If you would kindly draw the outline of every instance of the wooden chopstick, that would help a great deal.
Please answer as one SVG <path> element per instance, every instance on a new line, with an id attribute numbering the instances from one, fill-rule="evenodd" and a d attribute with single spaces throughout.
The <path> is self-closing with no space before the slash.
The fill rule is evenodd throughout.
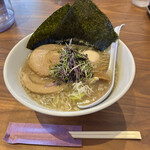
<path id="1" fill-rule="evenodd" d="M 77 138 L 92 139 L 140 139 L 138 140 L 142 139 L 141 135 L 139 131 L 69 131 L 69 132 L 73 138 Z"/>

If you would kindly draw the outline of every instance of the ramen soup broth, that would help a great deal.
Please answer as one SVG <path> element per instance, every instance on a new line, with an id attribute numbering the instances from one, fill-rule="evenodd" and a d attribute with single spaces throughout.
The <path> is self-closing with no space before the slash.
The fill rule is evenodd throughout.
<path id="1" fill-rule="evenodd" d="M 29 97 L 41 105 L 42 105 L 47 108 L 62 111 L 76 111 L 81 110 L 77 107 L 77 103 L 86 104 L 93 103 L 91 102 L 95 101 L 105 94 L 108 89 L 109 89 L 110 85 L 110 81 L 104 80 L 98 80 L 94 81 L 94 82 L 90 79 L 85 82 L 79 81 L 81 82 L 75 83 L 62 83 L 61 81 L 61 85 L 57 85 L 58 89 L 54 90 L 52 80 L 54 79 L 50 76 L 41 76 L 41 71 L 38 72 L 37 70 L 32 68 L 31 61 L 32 55 L 30 55 L 25 62 L 20 72 L 20 81 L 24 89 Z M 76 47 L 81 53 L 86 54 L 90 57 L 92 66 L 93 66 L 93 72 L 95 73 L 101 70 L 104 72 L 107 70 L 109 62 L 109 54 L 107 51 L 99 52 L 95 51 L 90 48 L 86 46 L 77 45 L 73 45 L 73 47 Z M 64 47 L 64 45 L 59 45 L 49 44 L 44 46 L 43 45 L 43 49 L 50 49 L 51 45 L 53 47 L 51 55 L 53 60 L 57 57 L 57 53 L 58 49 L 60 49 Z M 42 89 L 45 92 L 43 89 L 47 88 L 47 87 L 52 89 L 53 91 L 50 93 L 41 93 Z M 37 63 L 41 64 L 46 62 L 40 62 L 41 57 L 37 62 Z M 25 76 L 26 76 L 29 82 L 25 81 L 24 80 Z M 95 52 L 95 56 L 91 54 L 93 50 L 94 54 Z M 35 92 L 32 88 L 37 88 Z M 31 88 L 27 87 L 31 85 L 32 86 Z M 37 92 L 39 89 L 39 93 Z M 44 68 L 43 66 L 42 69 Z"/>

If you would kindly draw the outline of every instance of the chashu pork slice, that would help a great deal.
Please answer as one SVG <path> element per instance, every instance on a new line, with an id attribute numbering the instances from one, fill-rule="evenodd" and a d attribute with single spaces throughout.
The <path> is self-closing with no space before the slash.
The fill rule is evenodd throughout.
<path id="1" fill-rule="evenodd" d="M 60 54 L 57 52 L 60 50 L 65 46 L 53 44 L 46 44 L 48 45 L 43 45 L 37 48 L 30 54 L 28 63 L 31 69 L 40 76 L 48 76 L 49 74 L 49 69 L 59 62 L 59 58 Z"/>
<path id="2" fill-rule="evenodd" d="M 56 93 L 61 91 L 64 90 L 65 86 L 66 88 L 66 84 L 63 83 L 60 85 L 55 84 L 53 81 L 49 81 L 49 83 L 44 83 L 43 81 L 43 83 L 39 81 L 40 82 L 33 81 L 33 77 L 30 78 L 30 75 L 24 72 L 20 74 L 21 80 L 22 85 L 26 87 L 26 88 L 35 93 L 44 94 Z"/>

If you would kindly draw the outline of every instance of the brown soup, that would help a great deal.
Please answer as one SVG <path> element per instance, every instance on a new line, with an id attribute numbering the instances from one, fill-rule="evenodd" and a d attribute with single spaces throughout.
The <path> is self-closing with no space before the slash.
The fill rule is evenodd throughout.
<path id="1" fill-rule="evenodd" d="M 46 63 L 44 62 L 40 62 L 42 59 L 42 54 L 40 55 L 38 59 L 39 61 L 35 60 L 40 64 L 32 64 L 31 66 L 31 54 L 26 61 L 21 69 L 20 74 L 20 81 L 28 96 L 35 101 L 41 105 L 47 108 L 62 111 L 76 111 L 81 110 L 77 107 L 77 103 L 86 104 L 93 103 L 91 102 L 95 101 L 105 94 L 105 93 L 108 89 L 110 85 L 110 81 L 105 80 L 101 79 L 98 80 L 93 78 L 94 79 L 90 79 L 86 82 L 70 83 L 62 83 L 62 85 L 57 85 L 53 84 L 51 77 L 52 76 L 44 76 L 39 73 L 42 71 L 35 71 L 39 66 L 34 70 L 33 66 L 36 65 L 42 65 Z M 73 45 L 76 47 L 83 53 L 85 53 L 89 56 L 94 69 L 93 68 L 95 75 L 99 70 L 103 73 L 107 70 L 109 62 L 109 54 L 107 51 L 99 52 L 93 50 L 85 46 Z M 57 49 L 53 48 L 54 52 L 50 55 L 54 55 L 62 46 L 57 46 L 56 44 Z M 47 49 L 52 45 L 50 44 L 46 45 L 42 47 L 41 45 L 41 49 Z M 50 93 L 44 92 L 48 89 L 52 89 Z M 55 56 L 50 58 L 52 61 L 56 58 Z M 41 69 L 45 68 L 40 66 Z M 46 59 L 44 55 L 44 60 Z M 44 91 L 43 93 L 41 92 Z"/>

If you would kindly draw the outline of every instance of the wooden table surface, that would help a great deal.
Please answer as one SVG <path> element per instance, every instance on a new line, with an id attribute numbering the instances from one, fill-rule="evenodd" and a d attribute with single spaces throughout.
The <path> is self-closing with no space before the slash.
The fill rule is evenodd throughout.
<path id="1" fill-rule="evenodd" d="M 74 0 L 12 0 L 12 4 L 15 11 L 15 16 L 16 22 L 10 29 L 0 34 L 0 150 L 45 150 L 52 149 L 56 150 L 63 149 L 71 149 L 106 150 L 150 150 L 150 77 L 150 20 L 146 12 L 146 8 L 139 8 L 134 6 L 131 2 L 131 0 L 93 0 L 96 4 L 110 19 L 114 27 L 123 23 L 127 26 L 121 31 L 120 38 L 130 49 L 134 57 L 136 65 L 136 74 L 134 82 L 128 92 L 116 103 L 104 110 L 85 116 L 68 118 L 54 117 L 38 113 L 25 107 L 16 100 L 12 96 L 8 91 L 3 80 L 3 67 L 6 57 L 14 45 L 20 40 L 32 32 L 50 15 L 56 10 L 68 2 L 72 4 Z M 97 130 L 101 131 L 114 130 L 137 130 L 141 132 L 143 140 L 83 140 L 83 147 L 81 148 L 57 147 L 28 145 L 18 144 L 14 145 L 8 144 L 3 140 L 9 122 L 36 123 L 61 124 L 72 125 L 82 125 L 83 130 Z"/>

